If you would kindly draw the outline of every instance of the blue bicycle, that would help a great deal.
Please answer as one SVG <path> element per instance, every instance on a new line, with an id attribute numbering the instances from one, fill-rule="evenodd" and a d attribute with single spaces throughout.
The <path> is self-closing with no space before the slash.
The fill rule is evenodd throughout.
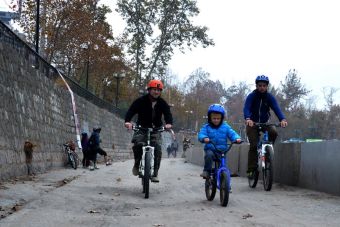
<path id="1" fill-rule="evenodd" d="M 226 151 L 222 151 L 218 149 L 214 143 L 210 141 L 209 143 L 211 143 L 214 147 L 216 151 L 215 152 L 214 165 L 211 171 L 210 176 L 210 177 L 206 179 L 205 184 L 205 189 L 206 197 L 208 201 L 212 201 L 215 197 L 216 191 L 218 188 L 220 191 L 220 200 L 221 206 L 222 206 L 226 207 L 228 203 L 229 199 L 229 194 L 231 189 L 231 185 L 230 170 L 228 169 L 226 157 L 226 153 L 230 150 L 232 146 L 235 142 L 228 144 L 228 148 Z M 242 141 L 239 143 L 238 144 L 242 143 Z"/>

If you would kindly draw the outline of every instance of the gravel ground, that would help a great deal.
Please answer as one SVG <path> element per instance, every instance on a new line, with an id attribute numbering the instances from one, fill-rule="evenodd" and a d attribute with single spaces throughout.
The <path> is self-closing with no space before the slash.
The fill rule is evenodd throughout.
<path id="1" fill-rule="evenodd" d="M 332 195 L 298 188 L 275 184 L 270 192 L 265 192 L 260 181 L 256 189 L 249 189 L 246 178 L 232 177 L 232 193 L 227 207 L 220 207 L 218 192 L 213 202 L 205 199 L 204 182 L 199 176 L 203 168 L 187 163 L 182 159 L 162 159 L 160 174 L 160 183 L 151 183 L 150 188 L 150 198 L 145 200 L 142 190 L 141 180 L 131 174 L 132 160 L 121 162 L 116 162 L 109 166 L 100 165 L 100 169 L 95 171 L 80 168 L 76 170 L 70 169 L 63 169 L 55 170 L 29 178 L 20 178 L 0 184 L 0 226 L 32 226 L 36 227 L 45 226 L 150 226 L 185 226 L 189 227 L 208 226 L 340 226 L 340 198 Z"/>

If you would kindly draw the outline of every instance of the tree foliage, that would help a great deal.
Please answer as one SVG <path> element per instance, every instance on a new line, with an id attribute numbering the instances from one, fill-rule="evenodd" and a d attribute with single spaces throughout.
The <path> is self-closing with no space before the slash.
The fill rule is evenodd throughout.
<path id="1" fill-rule="evenodd" d="M 133 55 L 132 62 L 133 60 L 136 76 L 135 85 L 141 86 L 143 78 L 147 81 L 155 74 L 164 75 L 166 67 L 172 56 L 176 48 L 184 51 L 186 47 L 190 48 L 201 44 L 204 48 L 215 44 L 207 35 L 207 27 L 201 26 L 196 26 L 192 24 L 191 19 L 195 16 L 199 14 L 199 10 L 196 5 L 196 1 L 188 0 L 158 0 L 154 1 L 140 0 L 119 0 L 117 6 L 117 10 L 127 22 L 127 26 L 125 32 L 127 38 L 126 42 L 129 53 Z"/>
<path id="2" fill-rule="evenodd" d="M 310 91 L 306 89 L 304 85 L 301 84 L 301 80 L 297 75 L 297 71 L 294 69 L 290 70 L 286 76 L 284 82 L 281 81 L 281 85 L 282 89 L 281 91 L 283 95 L 283 101 L 284 99 L 283 105 L 283 109 L 288 111 L 292 111 L 297 108 L 299 103 L 301 99 L 308 95 Z"/>
<path id="3" fill-rule="evenodd" d="M 98 6 L 99 0 L 48 0 L 41 1 L 40 28 L 40 53 L 45 57 L 47 61 L 55 65 L 63 72 L 67 75 L 73 77 L 78 81 L 84 85 L 86 78 L 90 80 L 90 89 L 103 98 L 105 94 L 105 89 L 109 88 L 109 85 L 114 83 L 112 76 L 113 72 L 120 72 L 127 68 L 119 43 L 115 43 L 110 25 L 106 21 L 106 15 L 112 11 L 106 6 L 102 5 Z M 23 1 L 23 8 L 21 18 L 19 22 L 27 36 L 27 41 L 34 44 L 35 36 L 35 28 L 36 0 Z"/>

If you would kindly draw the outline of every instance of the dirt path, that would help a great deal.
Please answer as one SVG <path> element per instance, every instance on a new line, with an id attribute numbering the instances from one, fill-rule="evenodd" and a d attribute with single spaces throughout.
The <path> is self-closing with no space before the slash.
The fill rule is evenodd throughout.
<path id="1" fill-rule="evenodd" d="M 215 200 L 210 202 L 205 199 L 204 188 L 204 181 L 198 176 L 201 171 L 201 167 L 186 163 L 181 159 L 163 159 L 160 174 L 160 184 L 151 184 L 149 199 L 144 199 L 141 189 L 141 184 L 139 179 L 131 174 L 132 161 L 118 162 L 110 166 L 101 166 L 99 170 L 91 172 L 81 168 L 77 170 L 68 169 L 52 171 L 46 174 L 40 175 L 30 181 L 18 180 L 11 183 L 2 184 L 0 191 L 1 209 L 5 218 L 0 219 L 0 226 L 127 226 L 191 226 L 195 227 L 202 226 L 340 226 L 340 198 L 332 195 L 275 184 L 271 192 L 265 192 L 261 184 L 255 189 L 250 189 L 247 185 L 247 180 L 243 178 L 232 178 L 232 184 L 233 192 L 230 196 L 228 207 L 221 207 L 219 203 L 219 195 L 217 194 Z M 8 215 L 8 210 L 13 213 Z"/>

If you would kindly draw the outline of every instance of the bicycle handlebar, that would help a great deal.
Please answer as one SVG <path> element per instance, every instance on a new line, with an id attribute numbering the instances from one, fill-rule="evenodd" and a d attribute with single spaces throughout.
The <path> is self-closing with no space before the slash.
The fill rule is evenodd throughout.
<path id="1" fill-rule="evenodd" d="M 143 130 L 141 131 L 146 131 L 150 130 L 152 132 L 162 132 L 166 130 L 165 127 L 161 126 L 162 127 L 150 128 L 146 128 L 139 126 L 133 125 L 132 128 L 132 130 L 136 131 Z"/>
<path id="2" fill-rule="evenodd" d="M 281 123 L 280 122 L 278 123 L 262 123 L 254 122 L 254 126 L 260 127 L 271 126 L 281 127 Z"/>
<path id="3" fill-rule="evenodd" d="M 226 151 L 222 151 L 225 152 L 228 152 L 230 150 L 234 143 L 235 144 L 242 144 L 244 141 L 241 140 L 239 143 L 235 141 L 230 143 L 227 143 L 228 147 Z M 220 150 L 217 148 L 215 143 L 211 141 L 208 142 L 211 144 L 212 144 L 216 151 L 220 151 L 221 153 L 221 150 Z"/>

